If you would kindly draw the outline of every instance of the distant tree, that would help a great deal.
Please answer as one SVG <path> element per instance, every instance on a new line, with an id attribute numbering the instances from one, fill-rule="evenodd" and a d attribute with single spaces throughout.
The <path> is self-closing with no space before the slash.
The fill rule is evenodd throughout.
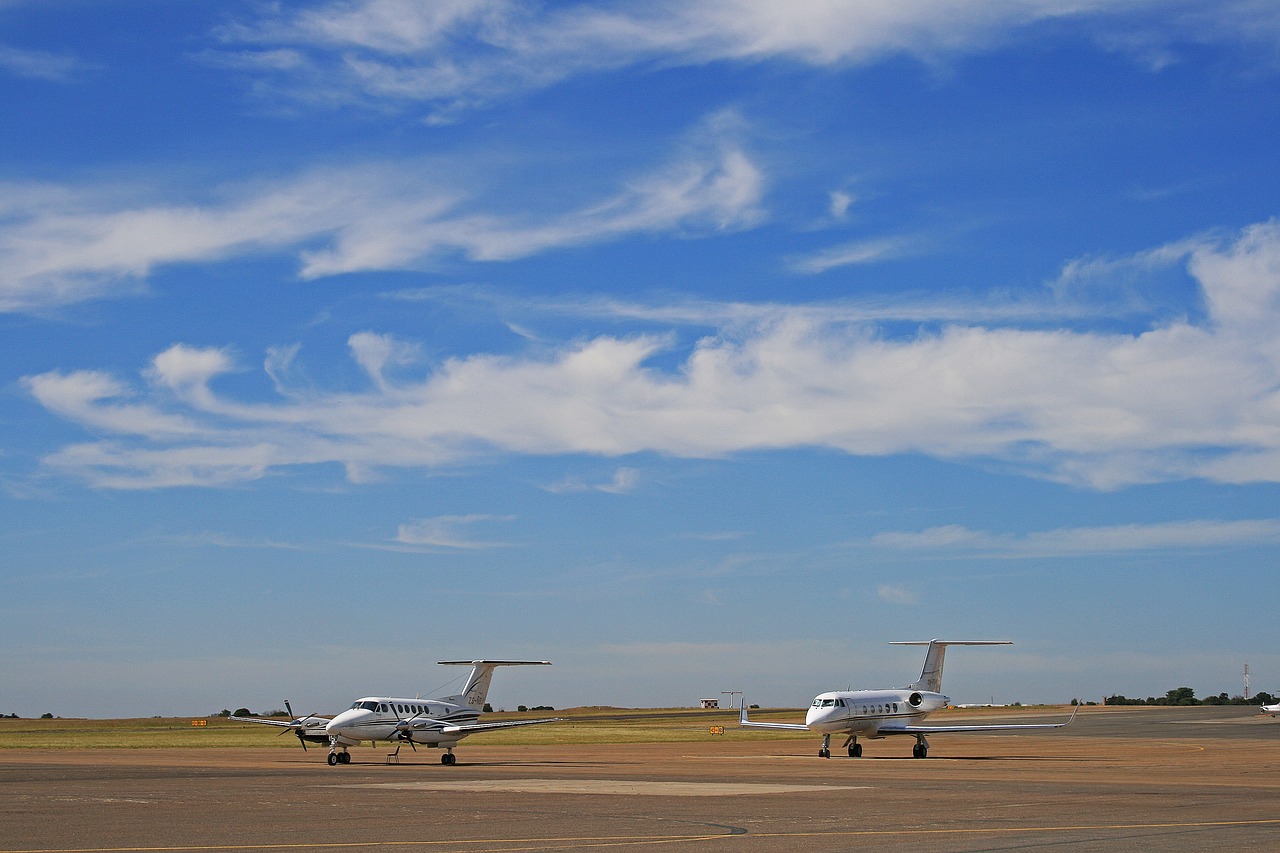
<path id="1" fill-rule="evenodd" d="M 238 708 L 232 716 L 254 716 L 250 710 L 246 708 Z"/>
<path id="2" fill-rule="evenodd" d="M 528 711 L 528 707 L 522 704 L 517 706 L 517 710 L 522 713 Z"/>
<path id="3" fill-rule="evenodd" d="M 1199 704 L 1195 697 L 1193 688 L 1188 687 L 1180 687 L 1167 691 L 1165 701 L 1161 704 L 1180 706 L 1186 706 Z"/>
<path id="4" fill-rule="evenodd" d="M 54 715 L 50 712 L 47 712 L 41 715 L 41 719 L 54 719 Z"/>
<path id="5" fill-rule="evenodd" d="M 227 709 L 223 709 L 223 710 L 219 712 L 215 716 L 226 718 L 231 716 L 231 711 Z"/>
<path id="6" fill-rule="evenodd" d="M 539 705 L 531 708 L 532 711 L 540 712 L 555 711 L 554 707 L 547 705 Z"/>
<path id="7" fill-rule="evenodd" d="M 1271 694 L 1264 691 L 1256 694 L 1248 700 L 1249 704 L 1259 705 L 1268 704 L 1276 704 L 1279 699 Z"/>
<path id="8" fill-rule="evenodd" d="M 493 711 L 492 705 L 486 701 L 483 706 L 482 711 L 485 713 L 492 713 Z"/>

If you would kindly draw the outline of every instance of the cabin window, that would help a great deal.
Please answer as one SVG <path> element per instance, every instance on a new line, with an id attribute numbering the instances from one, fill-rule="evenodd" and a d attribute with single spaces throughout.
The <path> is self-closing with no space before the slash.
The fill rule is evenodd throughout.
<path id="1" fill-rule="evenodd" d="M 893 712 L 896 713 L 898 712 L 898 703 L 893 703 Z"/>

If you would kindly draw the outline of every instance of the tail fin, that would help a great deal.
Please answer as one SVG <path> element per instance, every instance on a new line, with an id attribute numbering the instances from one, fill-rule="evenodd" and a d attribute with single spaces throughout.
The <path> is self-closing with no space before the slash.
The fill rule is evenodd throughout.
<path id="1" fill-rule="evenodd" d="M 1011 644 L 1011 641 L 946 641 L 935 639 L 928 641 L 902 641 L 889 643 L 893 645 L 923 645 L 928 646 L 924 665 L 919 680 L 904 689 L 941 693 L 941 688 L 943 667 L 946 647 L 950 645 L 1000 645 Z"/>
<path id="2" fill-rule="evenodd" d="M 443 701 L 455 701 L 480 711 L 485 703 L 494 669 L 499 666 L 536 665 L 551 665 L 550 661 L 473 660 L 459 660 L 457 661 L 438 661 L 444 665 L 469 665 L 473 668 L 463 689 L 459 694 L 444 699 Z"/>

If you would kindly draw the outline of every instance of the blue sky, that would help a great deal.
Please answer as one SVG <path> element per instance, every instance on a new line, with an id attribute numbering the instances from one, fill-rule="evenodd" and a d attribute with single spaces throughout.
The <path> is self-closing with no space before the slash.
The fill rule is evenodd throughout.
<path id="1" fill-rule="evenodd" d="M 903 684 L 919 673 L 919 649 L 887 647 L 894 639 L 1013 639 L 1015 647 L 953 653 L 945 686 L 956 701 L 1026 701 L 1240 691 L 1246 661 L 1254 690 L 1280 691 L 1274 635 L 1280 556 L 1280 9 L 1263 2 L 976 0 L 544 4 L 497 0 L 280 2 L 0 1 L 0 570 L 0 713 L 102 716 L 209 713 L 225 707 L 339 709 L 359 694 L 433 692 L 458 674 L 432 662 L 480 656 L 553 659 L 554 669 L 505 671 L 493 687 L 496 704 L 665 706 L 736 690 L 763 704 L 801 706 L 822 689 Z"/>

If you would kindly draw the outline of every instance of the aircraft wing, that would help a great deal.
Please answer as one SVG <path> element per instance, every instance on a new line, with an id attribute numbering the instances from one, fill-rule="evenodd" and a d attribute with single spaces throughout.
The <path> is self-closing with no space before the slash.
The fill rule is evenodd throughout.
<path id="1" fill-rule="evenodd" d="M 545 719 L 498 722 L 461 725 L 446 725 L 438 731 L 444 734 L 469 734 L 482 731 L 549 723 L 562 721 L 563 718 L 547 718 Z"/>
<path id="2" fill-rule="evenodd" d="M 792 723 L 783 723 L 757 722 L 749 720 L 744 699 L 740 710 L 739 725 L 745 727 L 750 727 L 799 731 L 809 731 L 808 726 L 804 724 Z"/>
<path id="3" fill-rule="evenodd" d="M 235 716 L 233 715 L 228 718 L 235 721 L 247 722 L 274 726 L 278 727 L 289 728 L 294 726 L 294 722 L 274 719 L 268 719 L 249 717 Z"/>
<path id="4" fill-rule="evenodd" d="M 1075 718 L 1080 706 L 1076 705 L 1067 721 L 1059 723 L 1037 724 L 997 724 L 975 725 L 939 726 L 896 726 L 886 725 L 880 727 L 879 732 L 883 734 L 901 733 L 910 734 L 954 733 L 965 732 L 1062 728 L 1070 724 Z"/>

